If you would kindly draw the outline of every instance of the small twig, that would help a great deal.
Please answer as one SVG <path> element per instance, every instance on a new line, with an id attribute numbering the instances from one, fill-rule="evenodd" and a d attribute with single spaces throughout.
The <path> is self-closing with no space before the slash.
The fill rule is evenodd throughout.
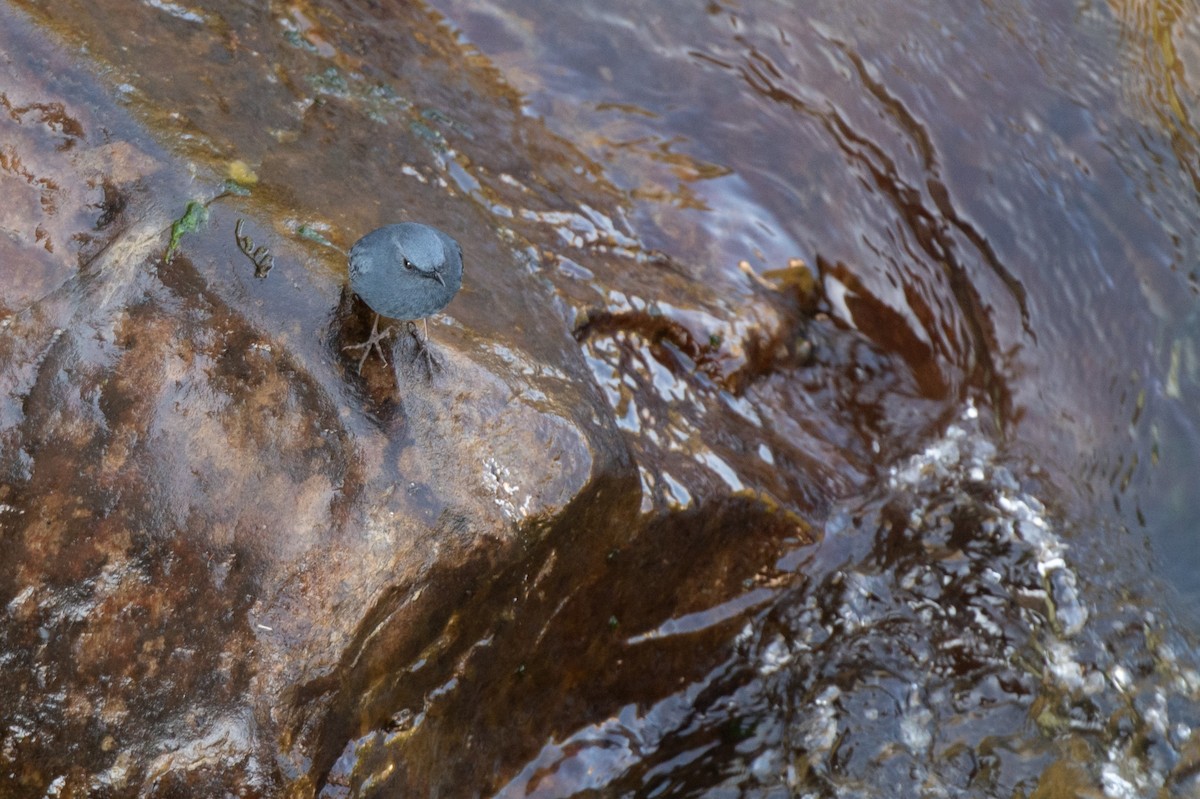
<path id="1" fill-rule="evenodd" d="M 265 278 L 273 266 L 273 258 L 268 247 L 264 246 L 255 247 L 253 240 L 247 235 L 242 235 L 243 218 L 238 218 L 235 224 L 235 241 L 239 249 L 255 266 L 255 278 Z"/>

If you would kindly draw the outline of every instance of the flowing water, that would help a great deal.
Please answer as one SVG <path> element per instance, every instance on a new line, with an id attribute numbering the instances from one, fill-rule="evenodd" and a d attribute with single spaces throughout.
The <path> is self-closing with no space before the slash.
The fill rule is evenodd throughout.
<path id="1" fill-rule="evenodd" d="M 1200 33 L 1193 4 L 1023 2 L 610 3 L 601 8 L 549 2 L 441 2 L 434 7 L 523 94 L 525 111 L 580 146 L 635 202 L 629 221 L 647 247 L 668 251 L 696 280 L 719 282 L 743 258 L 764 270 L 798 259 L 820 265 L 831 314 L 904 362 L 916 401 L 867 412 L 932 415 L 952 407 L 940 430 L 876 481 L 843 474 L 856 487 L 828 508 L 820 542 L 772 564 L 784 576 L 734 636 L 728 659 L 705 676 L 654 702 L 630 704 L 552 739 L 501 793 L 513 796 L 613 795 L 1066 796 L 1094 789 L 1108 796 L 1195 795 L 1200 541 L 1197 537 L 1200 442 L 1197 438 L 1197 142 L 1194 125 Z M 597 378 L 621 381 L 615 358 L 596 351 Z M 912 424 L 898 419 L 874 430 L 883 439 Z M 626 402 L 616 386 L 609 393 L 619 413 Z"/>
<path id="2" fill-rule="evenodd" d="M 363 670 L 397 675 L 367 712 L 334 703 L 311 761 L 247 767 L 246 795 L 289 780 L 323 797 L 407 795 L 786 797 L 1200 796 L 1200 341 L 1200 136 L 1190 119 L 1200 108 L 1200 5 L 1187 2 L 733 0 L 583 3 L 536 0 L 434 0 L 426 5 L 352 2 L 204 5 L 113 0 L 107 14 L 64 3 L 11 3 L 98 65 L 105 87 L 157 138 L 132 150 L 165 160 L 157 146 L 203 169 L 238 158 L 258 169 L 257 209 L 307 236 L 306 273 L 284 284 L 165 269 L 170 303 L 208 291 L 252 309 L 304 365 L 337 351 L 308 330 L 331 325 L 337 254 L 386 205 L 441 213 L 433 222 L 486 232 L 467 240 L 467 288 L 448 312 L 515 370 L 554 357 L 557 329 L 569 327 L 639 469 L 629 529 L 599 536 L 602 567 L 572 575 L 560 596 L 538 582 L 571 558 L 551 552 L 540 575 L 498 578 L 469 608 L 494 614 L 445 623 L 469 644 L 448 676 L 422 654 L 365 656 Z M 102 247 L 69 232 L 120 204 L 106 185 L 75 186 L 44 163 L 86 139 L 37 94 L 64 90 L 50 74 L 18 99 L 0 91 L 15 136 L 0 149 L 0 179 L 29 204 L 16 217 L 48 217 L 45 252 L 0 294 L 6 315 L 39 300 Z M 73 744 L 8 719 L 0 755 L 39 751 L 23 782 L 59 796 Z M 12 624 L 0 666 L 32 675 L 57 627 Z M 255 725 L 233 721 L 193 747 L 237 750 Z M 503 466 L 488 471 L 506 518 L 527 520 Z M 549 525 L 567 541 L 594 516 L 574 505 Z M 6 432 L 37 411 L 12 389 L 3 411 Z M 374 422 L 347 433 L 313 462 L 339 462 Z M 122 795 L 108 764 L 79 781 L 101 795 Z M 5 452 L 6 481 L 37 472 L 23 452 Z M 527 270 L 501 273 L 498 239 L 513 245 Z M 378 675 L 354 672 L 343 690 L 367 697 Z M 86 119 L 84 127 L 135 142 L 139 133 Z M 31 590 L 5 599 L 11 614 L 29 616 Z M 186 648 L 203 652 L 217 632 L 196 627 Z M 25 245 L 15 224 L 0 249 L 6 259 Z M 514 329 L 541 331 L 518 353 Z M 1 567 L 0 586 L 17 585 L 16 567 Z M 399 177 L 363 165 L 403 162 Z M 9 52 L 11 74 L 37 71 Z M 529 296 L 528 273 L 554 301 Z M 5 492 L 0 514 L 25 514 Z M 83 747 L 101 764 L 110 749 Z"/>

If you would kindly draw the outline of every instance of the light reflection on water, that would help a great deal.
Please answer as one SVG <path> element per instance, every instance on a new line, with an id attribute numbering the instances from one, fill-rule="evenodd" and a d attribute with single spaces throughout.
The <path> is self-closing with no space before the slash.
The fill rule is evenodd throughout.
<path id="1" fill-rule="evenodd" d="M 1063 766 L 1065 785 L 1098 785 L 1111 797 L 1163 789 L 1196 716 L 1197 684 L 1189 631 L 1171 624 L 1196 620 L 1177 595 L 1150 590 L 1129 600 L 1121 591 L 1165 574 L 1191 603 L 1198 601 L 1195 412 L 1200 375 L 1195 356 L 1197 134 L 1189 121 L 1197 62 L 1192 8 L 1159 13 L 1152 3 L 1017 3 L 958 8 L 945 4 L 708 4 L 619 5 L 602 11 L 536 2 L 475 3 L 442 0 L 433 4 L 518 84 L 528 110 L 593 157 L 628 195 L 640 247 L 664 252 L 692 278 L 715 288 L 700 314 L 731 340 L 749 289 L 734 267 L 743 258 L 766 270 L 798 257 L 819 264 L 837 321 L 903 358 L 928 397 L 954 405 L 984 401 L 1005 432 L 995 441 L 968 415 L 879 486 L 831 511 L 822 552 L 805 565 L 811 580 L 747 624 L 730 664 L 653 708 L 628 709 L 547 746 L 506 789 L 505 795 L 558 796 L 589 789 L 641 795 L 812 790 L 818 795 L 882 795 L 915 779 L 940 796 L 968 789 L 992 796 L 1031 790 L 1058 755 L 1023 729 L 1031 717 L 1046 738 L 1089 743 L 1082 772 Z M 675 358 L 627 333 L 587 339 L 590 362 L 629 434 L 656 443 L 692 407 L 690 430 L 702 440 L 711 433 Z M 1100 736 L 1105 713 L 1126 703 L 1159 707 L 1166 686 L 1186 698 L 1169 724 L 1138 716 L 1162 741 L 1148 757 Z M 1172 645 L 1134 644 L 1170 676 L 1131 685 L 1117 642 L 1164 625 Z M 695 445 L 688 450 L 735 491 L 745 486 L 719 454 Z M 762 426 L 752 390 L 728 406 L 754 426 Z M 693 496 L 663 470 L 665 507 Z M 747 731 L 741 746 L 718 742 L 714 730 L 730 724 Z M 1144 535 L 1156 550 L 1151 562 L 1128 558 Z M 656 296 L 631 273 L 629 296 Z M 630 306 L 612 291 L 608 311 L 623 314 Z M 662 403 L 654 415 L 634 398 Z M 729 706 L 703 705 L 709 693 Z"/>
<path id="2" fill-rule="evenodd" d="M 462 5 L 448 0 L 436 4 L 472 43 L 513 76 L 530 110 L 590 153 L 629 194 L 644 246 L 664 249 L 695 278 L 735 289 L 713 303 L 725 324 L 734 324 L 745 287 L 732 268 L 744 256 L 769 265 L 799 255 L 837 265 L 898 316 L 898 320 L 856 318 L 850 290 L 827 272 L 826 290 L 839 288 L 843 320 L 884 338 L 903 328 L 954 386 L 965 380 L 1002 402 L 1001 415 L 1025 426 L 1040 455 L 1060 468 L 1066 489 L 1089 497 L 1131 487 L 1147 490 L 1151 426 L 1141 420 L 1131 445 L 1141 455 L 1131 468 L 1121 428 L 1135 415 L 1136 383 L 1150 386 L 1151 411 L 1160 405 L 1171 343 L 1191 340 L 1179 328 L 1194 300 L 1195 275 L 1181 274 L 1194 250 L 1195 193 L 1189 165 L 1196 138 L 1187 120 L 1192 44 L 1184 14 L 1152 15 L 1143 3 L 1090 7 L 1077 14 L 1049 3 L 973 9 L 885 4 L 849 13 L 838 6 L 711 5 L 703 16 L 691 4 L 568 10 L 537 2 Z M 1111 487 L 1078 475 L 1124 467 L 1137 479 Z M 1126 496 L 1150 519 L 1154 504 Z"/>
<path id="3" fill-rule="evenodd" d="M 1100 746 L 1108 716 L 1128 704 L 1151 703 L 1146 733 L 1182 747 L 1199 717 L 1200 671 L 1157 637 L 1152 609 L 1123 608 L 1115 621 L 1122 637 L 1147 635 L 1138 651 L 1165 671 L 1161 680 L 1144 673 L 1138 679 L 1089 615 L 1065 539 L 1038 499 L 1024 492 L 994 444 L 979 432 L 973 407 L 943 437 L 892 470 L 886 486 L 833 510 L 826 535 L 838 545 L 800 563 L 794 582 L 782 591 L 757 588 L 738 600 L 749 607 L 768 601 L 737 634 L 730 659 L 703 679 L 650 706 L 631 706 L 548 744 L 497 796 L 566 797 L 593 790 L 605 795 L 892 796 L 898 787 L 919 784 L 931 795 L 1019 795 L 1032 789 L 1059 751 L 1055 739 L 1085 746 L 1110 796 L 1147 795 L 1161 787 L 1171 762 L 1143 756 L 1133 736 Z M 683 619 L 654 631 L 653 636 L 689 633 Z M 716 607 L 698 624 L 718 624 L 727 617 Z M 1181 701 L 1168 713 L 1165 690 Z M 1029 736 L 1031 720 L 1043 736 Z"/>

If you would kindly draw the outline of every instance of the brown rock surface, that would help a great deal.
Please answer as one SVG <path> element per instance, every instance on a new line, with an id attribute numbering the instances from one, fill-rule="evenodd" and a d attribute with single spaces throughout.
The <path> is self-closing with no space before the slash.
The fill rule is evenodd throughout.
<path id="1" fill-rule="evenodd" d="M 313 795 L 332 778 L 348 781 L 343 752 L 396 790 L 448 785 L 498 786 L 542 736 L 704 672 L 730 625 L 715 617 L 690 638 L 655 635 L 668 620 L 705 612 L 772 582 L 762 565 L 811 539 L 803 517 L 876 471 L 876 419 L 891 418 L 883 446 L 897 448 L 942 412 L 948 389 L 897 366 L 869 340 L 813 320 L 805 280 L 754 281 L 735 268 L 699 282 L 638 242 L 622 220 L 622 199 L 573 147 L 521 114 L 519 98 L 418 4 L 393 7 L 384 26 L 371 5 L 187 6 L 64 2 L 0 8 L 3 61 L 0 239 L 0 515 L 4 548 L 0 592 L 9 614 L 0 634 L 1 780 L 30 795 Z M 400 346 L 358 376 L 340 347 L 364 334 L 370 314 L 344 290 L 344 247 L 371 227 L 412 217 L 447 229 L 466 250 L 466 288 L 430 330 L 445 369 L 426 382 Z M 234 242 L 237 220 L 275 259 L 262 280 Z M 166 259 L 173 226 L 192 202 L 209 213 Z M 576 263 L 561 253 L 562 237 L 590 245 Z M 250 186 L 248 195 L 221 183 L 227 174 Z"/>

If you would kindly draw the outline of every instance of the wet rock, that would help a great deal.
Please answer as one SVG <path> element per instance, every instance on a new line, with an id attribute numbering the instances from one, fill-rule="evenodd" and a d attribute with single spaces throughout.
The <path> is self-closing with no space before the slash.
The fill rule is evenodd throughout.
<path id="1" fill-rule="evenodd" d="M 21 201 L 6 210 L 4 313 L 0 350 L 6 558 L 0 576 L 11 619 L 0 632 L 5 700 L 3 771 L 19 791 L 161 796 L 223 792 L 269 795 L 502 787 L 503 776 L 534 756 L 543 736 L 698 679 L 725 657 L 720 648 L 749 611 L 772 596 L 778 558 L 813 541 L 806 517 L 870 477 L 936 417 L 945 392 L 929 389 L 880 344 L 830 319 L 811 272 L 714 270 L 709 284 L 639 240 L 624 220 L 623 195 L 590 171 L 578 150 L 520 113 L 520 99 L 485 68 L 462 69 L 463 47 L 438 23 L 406 5 L 383 27 L 367 7 L 189 8 L 65 3 L 29 8 L 61 41 L 84 43 L 117 85 L 102 87 L 11 9 L 3 10 L 13 89 L 3 97 L 15 143 L 3 163 Z M 431 326 L 445 369 L 430 381 L 409 366 L 403 337 L 360 377 L 342 347 L 369 319 L 345 288 L 345 244 L 377 225 L 415 215 L 452 233 L 466 251 L 465 289 Z M 247 256 L 247 236 L 272 253 L 270 272 Z M 881 311 L 862 289 L 859 311 Z"/>
<path id="2" fill-rule="evenodd" d="M 318 783 L 349 735 L 394 713 L 389 676 L 442 644 L 451 659 L 473 644 L 454 632 L 472 594 L 488 595 L 495 572 L 537 570 L 548 549 L 542 539 L 556 513 L 588 496 L 593 528 L 627 506 L 636 479 L 624 443 L 567 330 L 533 315 L 515 337 L 494 343 L 465 326 L 436 325 L 445 369 L 431 384 L 405 371 L 402 348 L 390 354 L 402 367 L 385 381 L 357 382 L 333 335 L 344 262 L 334 253 L 325 273 L 298 238 L 282 241 L 252 224 L 259 240 L 270 240 L 278 265 L 267 280 L 256 280 L 234 234 L 243 201 L 211 180 L 201 198 L 173 159 L 154 147 L 99 86 L 17 14 L 5 9 L 4 51 L 22 56 L 6 65 L 14 81 L 2 97 L 13 144 L 5 150 L 4 177 L 19 201 L 4 208 L 4 272 L 0 350 L 4 388 L 1 510 L 6 551 L 0 581 L 9 616 L 0 635 L 4 667 L 2 773 L 11 791 L 68 795 L 199 795 L 223 791 L 267 795 Z M 487 290 L 487 269 L 518 274 L 494 244 L 477 248 L 477 292 Z M 530 308 L 551 305 L 536 282 L 521 288 Z M 552 548 L 566 547 L 586 529 L 562 530 Z M 514 345 L 528 337 L 539 358 Z"/>

